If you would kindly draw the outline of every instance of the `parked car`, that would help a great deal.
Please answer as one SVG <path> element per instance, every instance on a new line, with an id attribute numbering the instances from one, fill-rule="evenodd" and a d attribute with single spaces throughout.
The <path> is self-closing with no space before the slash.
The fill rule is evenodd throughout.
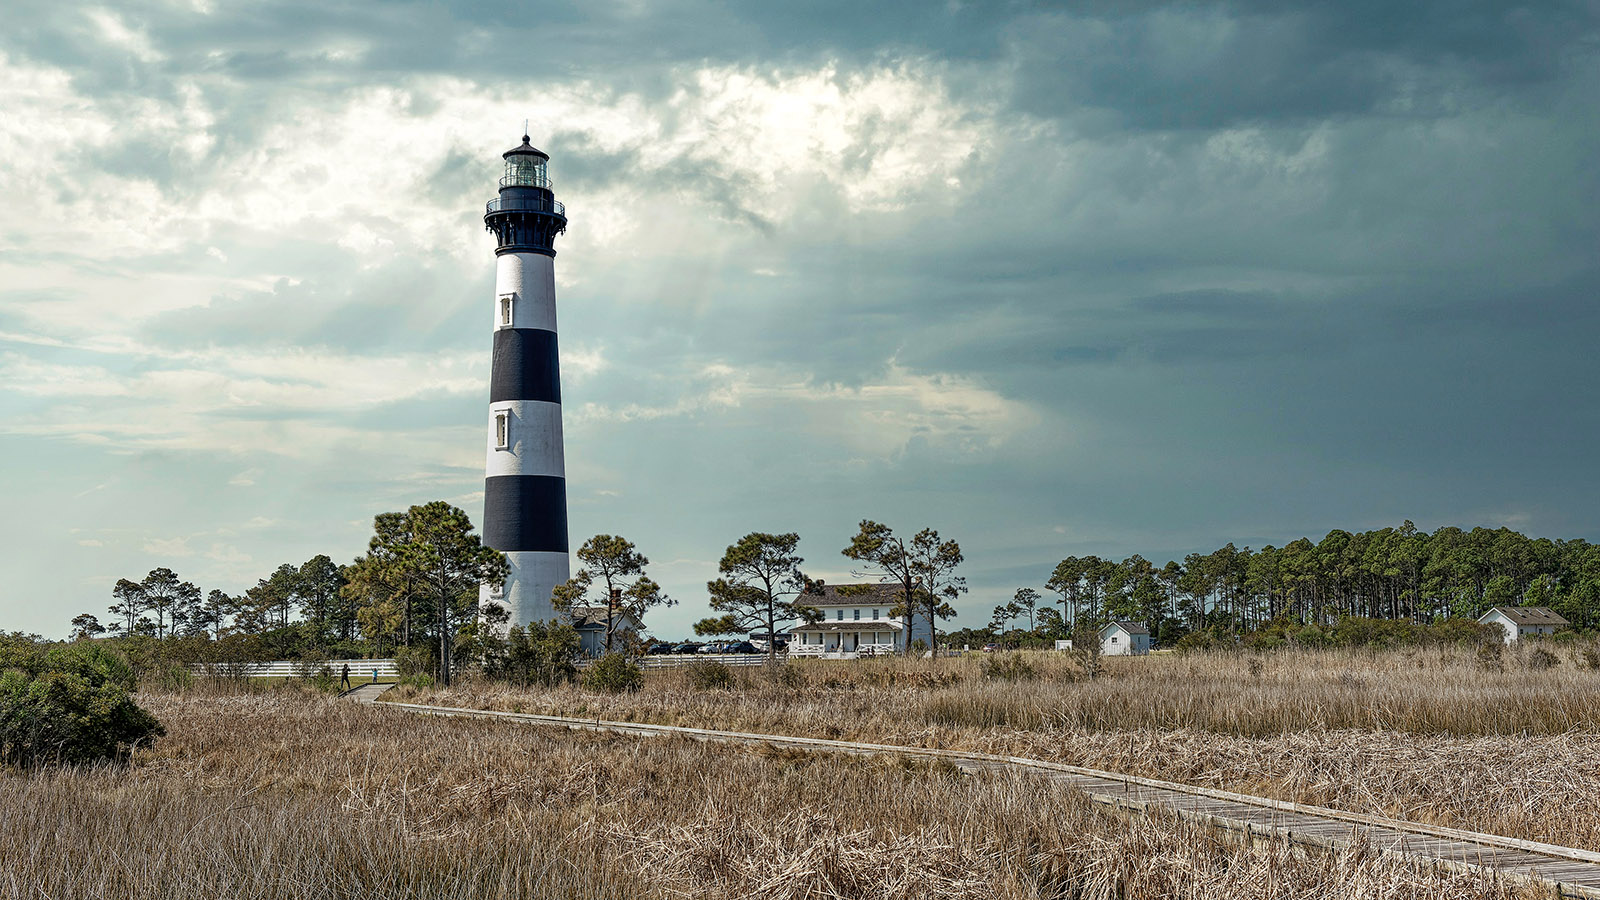
<path id="1" fill-rule="evenodd" d="M 659 655 L 670 654 L 674 652 L 674 646 L 670 644 L 662 642 L 656 642 L 648 646 L 646 650 L 646 655 Z"/>
<path id="2" fill-rule="evenodd" d="M 982 652 L 989 653 L 996 652 L 1001 649 L 999 644 L 995 643 L 988 643 L 983 646 Z"/>
<path id="3" fill-rule="evenodd" d="M 737 654 L 752 654 L 765 652 L 756 647 L 749 641 L 730 642 L 721 652 Z"/>
<path id="4" fill-rule="evenodd" d="M 674 654 L 692 654 L 698 652 L 701 645 L 692 641 L 686 641 L 674 646 L 671 652 Z"/>
<path id="5" fill-rule="evenodd" d="M 716 641 L 708 643 L 699 650 L 700 653 L 707 654 L 720 654 L 728 652 L 726 649 L 728 642 L 724 641 Z"/>

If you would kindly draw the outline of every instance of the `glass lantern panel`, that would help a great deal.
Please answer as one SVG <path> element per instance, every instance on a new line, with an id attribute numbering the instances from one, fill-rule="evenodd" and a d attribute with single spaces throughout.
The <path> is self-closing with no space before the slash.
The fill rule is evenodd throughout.
<path id="1" fill-rule="evenodd" d="M 525 155 L 518 155 L 506 160 L 505 175 L 502 186 L 515 186 L 548 187 L 545 169 L 545 161 L 537 157 Z"/>

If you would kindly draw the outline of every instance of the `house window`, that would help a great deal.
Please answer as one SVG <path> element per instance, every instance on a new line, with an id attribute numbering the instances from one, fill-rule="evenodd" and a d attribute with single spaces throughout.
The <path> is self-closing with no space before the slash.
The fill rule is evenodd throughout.
<path id="1" fill-rule="evenodd" d="M 509 449 L 509 410 L 502 410 L 495 413 L 496 429 L 496 449 Z"/>
<path id="2" fill-rule="evenodd" d="M 513 323 L 513 310 L 515 295 L 513 294 L 502 295 L 499 299 L 499 327 L 510 327 Z"/>
<path id="3" fill-rule="evenodd" d="M 875 608 L 872 612 L 872 617 L 875 621 L 880 618 L 880 610 Z"/>
<path id="4" fill-rule="evenodd" d="M 1120 641 L 1118 636 L 1112 636 L 1110 640 L 1112 644 L 1116 644 Z"/>
<path id="5" fill-rule="evenodd" d="M 853 620 L 860 620 L 861 616 L 861 610 L 856 608 L 853 612 Z"/>
<path id="6" fill-rule="evenodd" d="M 836 611 L 836 620 L 842 621 L 844 617 L 844 610 L 841 608 Z"/>

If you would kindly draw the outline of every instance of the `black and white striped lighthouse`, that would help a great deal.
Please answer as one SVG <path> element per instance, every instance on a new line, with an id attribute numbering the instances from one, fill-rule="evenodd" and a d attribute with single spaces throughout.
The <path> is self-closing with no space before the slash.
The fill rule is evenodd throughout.
<path id="1" fill-rule="evenodd" d="M 548 155 L 533 147 L 525 134 L 521 145 L 503 154 L 506 163 L 497 198 L 488 202 L 484 222 L 497 239 L 492 362 L 483 526 L 485 544 L 507 555 L 511 572 L 498 592 L 485 587 L 484 601 L 506 606 L 512 625 L 555 619 L 552 590 L 568 579 L 570 573 L 553 268 L 554 238 L 566 229 L 564 205 L 555 200 L 547 175 Z"/>

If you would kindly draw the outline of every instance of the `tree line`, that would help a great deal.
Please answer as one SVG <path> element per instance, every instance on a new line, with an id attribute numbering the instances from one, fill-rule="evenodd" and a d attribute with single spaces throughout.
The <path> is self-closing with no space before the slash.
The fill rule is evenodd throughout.
<path id="1" fill-rule="evenodd" d="M 205 592 L 167 567 L 153 569 L 142 580 L 119 579 L 105 620 L 86 612 L 71 620 L 74 641 L 106 634 L 204 643 L 213 657 L 239 660 L 374 655 L 426 651 L 435 670 L 448 677 L 453 650 L 462 642 L 481 655 L 490 640 L 484 629 L 507 633 L 506 611 L 491 603 L 480 607 L 479 585 L 500 585 L 508 571 L 505 556 L 483 545 L 465 512 L 441 501 L 376 516 L 366 553 L 342 566 L 323 553 L 301 564 L 284 563 L 243 593 Z M 709 606 L 717 614 L 694 625 L 699 634 L 745 634 L 761 629 L 772 635 L 820 615 L 806 598 L 824 583 L 803 574 L 798 535 L 751 532 L 728 547 L 718 565 L 719 576 L 707 583 Z M 908 632 L 916 616 L 935 624 L 956 614 L 951 602 L 968 588 L 954 570 L 963 560 L 959 545 L 926 528 L 906 539 L 880 523 L 866 519 L 841 553 L 857 565 L 854 576 L 897 586 L 900 599 L 890 615 L 901 618 Z M 604 616 L 604 649 L 637 649 L 637 641 L 622 628 L 624 620 L 642 621 L 648 611 L 677 604 L 646 572 L 650 560 L 624 537 L 600 533 L 574 551 L 581 568 L 551 596 L 557 610 Z"/>
<path id="2" fill-rule="evenodd" d="M 1010 633 L 1040 638 L 1061 637 L 1120 618 L 1147 622 L 1160 644 L 1197 632 L 1238 635 L 1287 624 L 1321 627 L 1354 618 L 1421 624 L 1476 618 L 1492 606 L 1550 606 L 1580 629 L 1600 628 L 1600 544 L 1529 537 L 1507 528 L 1442 528 L 1428 534 L 1407 523 L 1363 533 L 1333 530 L 1316 543 L 1307 538 L 1255 550 L 1228 544 L 1208 554 L 1193 553 L 1158 567 L 1137 553 L 1118 562 L 1092 555 L 1067 557 L 1056 564 L 1040 586 L 1020 588 L 983 626 L 946 635 L 949 643 L 971 643 Z M 464 511 L 436 501 L 376 517 L 367 552 L 344 566 L 321 554 L 299 565 L 283 564 L 239 596 L 196 588 L 165 567 L 115 585 L 106 625 L 89 613 L 73 619 L 74 638 L 109 633 L 251 642 L 254 658 L 376 654 L 423 647 L 437 660 L 449 661 L 453 645 L 484 622 L 504 628 L 504 617 L 479 608 L 479 584 L 498 584 L 507 571 L 504 556 L 482 545 Z M 805 574 L 797 533 L 751 532 L 727 547 L 706 590 L 712 615 L 694 624 L 697 634 L 779 633 L 818 616 L 810 602 L 823 583 Z M 839 588 L 846 595 L 868 583 L 894 585 L 899 602 L 891 611 L 909 634 L 916 619 L 929 624 L 936 646 L 957 599 L 967 591 L 961 547 L 930 527 L 906 536 L 874 520 L 864 520 L 841 552 L 861 582 Z M 605 613 L 605 649 L 619 649 L 620 621 L 678 603 L 645 573 L 649 559 L 622 536 L 601 534 L 588 539 L 575 553 L 581 568 L 552 594 L 557 609 Z"/>
<path id="3" fill-rule="evenodd" d="M 73 640 L 107 634 L 206 644 L 211 656 L 231 660 L 381 654 L 399 648 L 436 647 L 438 658 L 447 660 L 456 632 L 476 618 L 479 584 L 501 582 L 506 570 L 504 555 L 482 545 L 466 513 L 442 500 L 376 516 L 367 552 L 343 566 L 322 553 L 299 565 L 284 563 L 241 594 L 202 590 L 167 568 L 156 568 L 139 581 L 118 580 L 104 625 L 94 614 L 83 613 L 71 620 Z"/>
<path id="4" fill-rule="evenodd" d="M 1208 554 L 1193 553 L 1158 567 L 1138 553 L 1117 562 L 1092 555 L 1062 559 L 1042 584 L 1051 599 L 1028 587 L 1018 591 L 1011 602 L 996 606 L 987 628 L 968 636 L 996 635 L 1015 630 L 1065 636 L 1079 625 L 1096 627 L 1114 619 L 1138 620 L 1151 626 L 1159 642 L 1169 643 L 1187 633 L 1242 634 L 1285 624 L 1320 627 L 1355 618 L 1425 625 L 1453 618 L 1474 620 L 1494 606 L 1542 606 L 1552 608 L 1581 630 L 1600 627 L 1600 547 L 1583 540 L 1534 539 L 1510 529 L 1443 527 L 1429 534 L 1406 520 L 1402 525 L 1363 532 L 1333 530 L 1316 543 L 1307 538 L 1254 550 L 1229 543 Z"/>

